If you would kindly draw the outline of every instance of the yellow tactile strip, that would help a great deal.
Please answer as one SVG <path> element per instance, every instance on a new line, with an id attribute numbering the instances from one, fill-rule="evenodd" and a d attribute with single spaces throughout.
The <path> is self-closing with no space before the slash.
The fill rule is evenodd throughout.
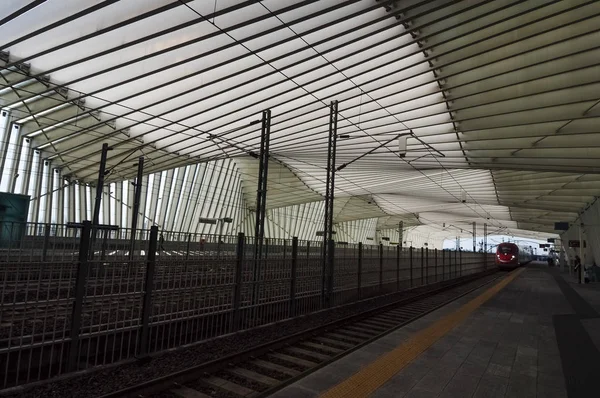
<path id="1" fill-rule="evenodd" d="M 454 312 L 437 321 L 388 353 L 383 355 L 344 381 L 322 394 L 321 398 L 341 398 L 345 397 L 352 398 L 367 397 L 384 384 L 398 372 L 444 335 L 458 325 L 480 306 L 496 294 L 525 270 L 523 268 L 508 275 L 495 285 Z"/>

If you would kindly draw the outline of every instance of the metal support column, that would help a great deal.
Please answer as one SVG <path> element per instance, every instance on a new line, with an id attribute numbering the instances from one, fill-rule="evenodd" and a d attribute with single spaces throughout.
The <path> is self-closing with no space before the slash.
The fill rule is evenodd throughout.
<path id="1" fill-rule="evenodd" d="M 583 251 L 584 247 L 583 236 L 583 232 L 584 224 L 580 221 L 579 228 L 579 254 L 580 262 L 578 270 L 578 278 L 579 284 L 583 284 L 584 282 L 584 256 Z"/>
<path id="2" fill-rule="evenodd" d="M 476 250 L 476 222 L 473 222 L 473 251 L 475 254 Z"/>
<path id="3" fill-rule="evenodd" d="M 361 299 L 362 277 L 362 270 L 363 250 L 363 246 L 362 242 L 358 242 L 358 272 L 357 291 L 357 295 L 359 301 Z"/>
<path id="4" fill-rule="evenodd" d="M 383 245 L 381 242 L 379 245 L 379 288 L 381 294 L 383 287 Z"/>
<path id="5" fill-rule="evenodd" d="M 49 224 L 45 224 L 44 231 L 44 238 L 42 250 L 42 261 L 46 261 L 47 257 L 48 245 L 49 247 L 49 241 L 51 229 L 51 225 Z"/>
<path id="6" fill-rule="evenodd" d="M 487 223 L 484 223 L 484 232 L 483 243 L 484 261 L 484 266 L 486 270 L 487 268 L 487 227 Z"/>
<path id="7" fill-rule="evenodd" d="M 81 323 L 86 281 L 89 271 L 89 266 L 88 259 L 90 247 L 91 222 L 86 220 L 83 224 L 79 247 L 79 256 L 74 294 L 75 294 L 71 319 L 69 356 L 67 365 L 69 371 L 77 371 L 79 344 Z"/>
<path id="8" fill-rule="evenodd" d="M 146 272 L 145 276 L 143 305 L 142 316 L 142 322 L 141 337 L 139 341 L 138 352 L 137 358 L 146 358 L 148 355 L 150 328 L 149 323 L 152 310 L 152 298 L 155 269 L 155 263 L 158 240 L 158 226 L 152 226 L 150 230 L 149 245 L 147 256 Z"/>
<path id="9" fill-rule="evenodd" d="M 425 248 L 425 284 L 428 284 L 429 278 L 429 253 L 428 248 L 429 247 Z"/>
<path id="10" fill-rule="evenodd" d="M 445 250 L 442 250 L 442 281 L 446 280 L 445 279 Z"/>
<path id="11" fill-rule="evenodd" d="M 435 261 L 434 259 L 435 275 L 435 282 L 439 281 L 438 280 L 438 252 L 436 247 L 434 250 L 434 255 Z"/>
<path id="12" fill-rule="evenodd" d="M 255 229 L 254 240 L 254 260 L 253 275 L 252 298 L 252 304 L 255 305 L 258 299 L 258 286 L 260 275 L 260 267 L 263 249 L 264 229 L 264 224 L 266 216 L 266 202 L 268 169 L 270 135 L 271 117 L 271 110 L 266 110 L 262 112 L 261 129 L 261 138 L 259 158 L 259 168 L 257 192 Z"/>
<path id="13" fill-rule="evenodd" d="M 131 226 L 130 244 L 129 257 L 130 261 L 133 257 L 134 253 L 138 219 L 140 203 L 141 200 L 142 182 L 144 159 L 143 157 L 139 157 L 137 167 L 138 167 L 136 180 L 134 184 L 135 189 L 134 198 L 134 202 L 132 211 Z"/>
<path id="14" fill-rule="evenodd" d="M 401 245 L 398 245 L 396 249 L 396 290 L 399 291 L 400 289 L 400 267 L 401 249 Z"/>
<path id="15" fill-rule="evenodd" d="M 401 250 L 403 246 L 403 221 L 400 221 L 399 224 L 399 237 L 398 244 L 400 248 Z"/>
<path id="16" fill-rule="evenodd" d="M 186 260 L 189 259 L 190 247 L 191 240 L 192 236 L 191 232 L 188 236 L 186 248 Z"/>
<path id="17" fill-rule="evenodd" d="M 322 281 L 321 301 L 323 309 L 329 306 L 330 297 L 332 292 L 328 289 L 326 294 L 326 286 L 331 286 L 332 284 L 325 280 L 333 276 L 333 255 L 329 249 L 334 246 L 328 242 L 333 241 L 333 212 L 335 192 L 335 175 L 337 131 L 338 105 L 338 101 L 332 101 L 330 105 L 329 133 L 328 148 L 325 205 L 324 233 L 323 252 Z"/>
<path id="18" fill-rule="evenodd" d="M 93 211 L 92 226 L 92 242 L 95 241 L 96 235 L 96 227 L 99 223 L 99 216 L 102 197 L 103 191 L 104 181 L 106 173 L 106 168 L 107 154 L 110 149 L 107 142 L 102 145 L 101 156 L 97 181 L 95 202 Z M 93 256 L 93 250 L 91 250 L 89 255 Z"/>
<path id="19" fill-rule="evenodd" d="M 238 240 L 236 250 L 236 266 L 235 270 L 234 283 L 233 306 L 231 331 L 234 332 L 239 330 L 240 326 L 240 318 L 241 298 L 243 269 L 245 249 L 245 238 L 244 233 L 240 232 L 238 235 Z"/>
<path id="20" fill-rule="evenodd" d="M 294 317 L 296 314 L 296 293 L 297 277 L 298 243 L 298 238 L 293 236 L 292 241 L 292 251 L 291 255 L 292 257 L 291 264 L 290 291 L 289 314 L 290 317 Z"/>
<path id="21" fill-rule="evenodd" d="M 409 256 L 410 266 L 410 286 L 412 289 L 413 285 L 413 248 L 414 247 L 410 246 L 409 250 L 410 258 Z"/>
<path id="22" fill-rule="evenodd" d="M 424 261 L 425 257 L 424 253 L 424 249 L 425 248 L 421 247 L 420 260 L 420 285 L 424 285 L 425 284 L 424 273 Z"/>

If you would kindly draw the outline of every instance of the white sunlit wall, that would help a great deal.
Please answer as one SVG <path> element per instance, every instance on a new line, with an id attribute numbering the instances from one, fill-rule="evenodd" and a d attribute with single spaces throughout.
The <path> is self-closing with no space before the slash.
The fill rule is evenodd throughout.
<path id="1" fill-rule="evenodd" d="M 244 179 L 248 180 L 248 194 L 252 192 L 256 177 L 241 172 L 238 164 L 230 158 L 171 169 L 143 176 L 140 209 L 137 228 L 147 229 L 154 224 L 162 230 L 168 231 L 216 234 L 220 232 L 220 224 L 199 223 L 199 218 L 232 218 L 233 222 L 223 225 L 223 234 L 234 234 L 242 232 L 251 237 L 254 233 L 255 214 L 252 210 L 255 198 L 245 193 L 242 187 Z M 61 169 L 54 166 L 44 152 L 30 147 L 29 142 L 9 121 L 5 113 L 0 122 L 2 138 L 2 154 L 3 170 L 0 191 L 29 195 L 31 199 L 28 217 L 28 222 L 61 224 L 92 219 L 96 188 L 89 184 L 82 184 L 64 177 Z M 304 240 L 321 240 L 317 233 L 323 230 L 324 204 L 322 200 L 314 200 L 310 202 L 272 208 L 268 208 L 265 229 L 265 237 L 289 239 L 295 236 Z M 134 180 L 109 182 L 104 188 L 99 217 L 99 223 L 130 227 L 134 198 Z M 378 218 L 371 218 L 335 222 L 336 240 L 343 242 L 387 245 L 398 240 L 398 229 L 377 230 Z M 403 235 L 407 246 L 422 247 L 426 242 L 431 247 L 441 247 L 442 240 L 438 241 L 426 233 L 419 233 L 419 227 L 405 228 Z M 380 240 L 385 235 L 391 240 Z M 12 132 L 7 129 L 8 125 L 13 127 Z"/>

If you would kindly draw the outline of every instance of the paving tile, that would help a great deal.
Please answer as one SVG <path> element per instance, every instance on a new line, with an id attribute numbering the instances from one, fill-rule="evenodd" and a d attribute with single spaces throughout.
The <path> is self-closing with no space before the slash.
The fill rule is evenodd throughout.
<path id="1" fill-rule="evenodd" d="M 528 376 L 520 375 L 513 375 L 510 379 L 507 389 L 506 396 L 509 396 L 517 398 L 524 397 L 536 397 L 536 378 Z"/>
<path id="2" fill-rule="evenodd" d="M 517 353 L 516 351 L 517 356 L 528 356 L 537 357 L 538 354 L 538 350 L 529 346 L 519 345 L 517 348 Z"/>
<path id="3" fill-rule="evenodd" d="M 486 375 L 481 378 L 473 398 L 503 398 L 505 394 L 508 384 L 508 378 L 503 378 Z"/>
<path id="4" fill-rule="evenodd" d="M 537 385 L 540 386 L 566 389 L 566 386 L 564 376 L 561 374 L 555 375 L 557 374 L 549 374 L 539 371 L 538 370 L 537 381 Z"/>
<path id="5" fill-rule="evenodd" d="M 490 362 L 493 363 L 505 366 L 511 366 L 515 360 L 515 355 L 501 352 L 495 352 L 493 356 L 491 357 Z"/>
<path id="6" fill-rule="evenodd" d="M 457 371 L 457 375 L 464 375 L 468 376 L 481 377 L 485 373 L 487 368 L 487 364 L 483 365 L 480 365 L 468 362 L 464 362 Z"/>
<path id="7" fill-rule="evenodd" d="M 538 368 L 540 372 L 545 373 L 549 375 L 556 376 L 562 376 L 563 374 L 562 366 L 560 362 L 560 361 L 555 360 L 551 361 L 547 361 L 539 360 L 538 358 Z"/>
<path id="8" fill-rule="evenodd" d="M 495 363 L 490 363 L 487 368 L 486 371 L 486 375 L 490 375 L 495 376 L 507 378 L 510 377 L 512 367 Z"/>
<path id="9" fill-rule="evenodd" d="M 500 311 L 498 315 L 498 318 L 503 319 L 510 319 L 511 315 L 512 317 L 512 312 Z"/>
<path id="10" fill-rule="evenodd" d="M 401 372 L 393 377 L 373 394 L 372 397 L 401 397 L 408 393 L 419 381 L 423 375 L 419 376 L 401 371 Z"/>
<path id="11" fill-rule="evenodd" d="M 513 364 L 513 367 L 526 367 L 533 366 L 537 367 L 538 362 L 537 358 L 533 357 L 523 356 L 517 356 Z"/>
<path id="12" fill-rule="evenodd" d="M 512 368 L 511 373 L 511 377 L 514 375 L 522 375 L 536 378 L 538 371 L 538 367 L 534 365 L 515 364 Z"/>
<path id="13" fill-rule="evenodd" d="M 438 367 L 432 369 L 419 381 L 415 387 L 417 389 L 440 393 L 446 385 L 451 379 L 455 373 L 455 369 L 450 369 L 442 368 Z"/>
<path id="14" fill-rule="evenodd" d="M 281 390 L 270 396 L 270 397 L 275 398 L 315 398 L 319 396 L 317 392 L 305 389 L 305 388 L 296 385 L 292 385 L 288 387 Z"/>
<path id="15" fill-rule="evenodd" d="M 459 398 L 470 397 L 475 391 L 479 383 L 480 377 L 477 377 L 465 375 L 455 375 L 446 386 L 439 397 L 450 398 Z"/>
<path id="16" fill-rule="evenodd" d="M 427 356 L 422 354 L 411 362 L 411 366 L 413 364 L 424 366 L 430 369 L 436 366 L 439 361 L 439 358 L 435 358 Z"/>
<path id="17" fill-rule="evenodd" d="M 446 353 L 448 349 L 444 349 L 439 347 L 436 347 L 432 346 L 428 348 L 420 355 L 426 356 L 432 358 L 440 358 Z"/>
<path id="18" fill-rule="evenodd" d="M 431 370 L 432 366 L 430 366 L 413 361 L 397 374 L 402 374 L 409 375 L 418 379 L 419 380 L 421 379 Z"/>
<path id="19" fill-rule="evenodd" d="M 537 384 L 536 394 L 537 398 L 568 398 L 568 395 L 566 389 L 562 387 L 555 387 L 544 385 Z"/>
<path id="20" fill-rule="evenodd" d="M 323 368 L 298 381 L 295 385 L 306 389 L 310 391 L 323 392 L 329 389 L 343 381 L 353 374 L 343 374 Z"/>
<path id="21" fill-rule="evenodd" d="M 466 343 L 458 342 L 446 353 L 446 355 L 450 354 L 458 356 L 465 358 L 473 351 L 475 345 Z"/>
<path id="22" fill-rule="evenodd" d="M 413 389 L 406 395 L 402 398 L 437 398 L 439 394 L 438 393 L 420 389 Z"/>

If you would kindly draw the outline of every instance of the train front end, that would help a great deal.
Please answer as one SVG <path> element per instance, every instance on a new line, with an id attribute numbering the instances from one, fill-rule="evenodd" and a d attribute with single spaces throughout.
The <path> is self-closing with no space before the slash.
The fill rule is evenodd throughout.
<path id="1" fill-rule="evenodd" d="M 502 269 L 513 269 L 519 266 L 519 249 L 517 245 L 512 243 L 502 243 L 498 245 L 496 252 L 496 257 L 495 261 L 497 266 Z"/>

